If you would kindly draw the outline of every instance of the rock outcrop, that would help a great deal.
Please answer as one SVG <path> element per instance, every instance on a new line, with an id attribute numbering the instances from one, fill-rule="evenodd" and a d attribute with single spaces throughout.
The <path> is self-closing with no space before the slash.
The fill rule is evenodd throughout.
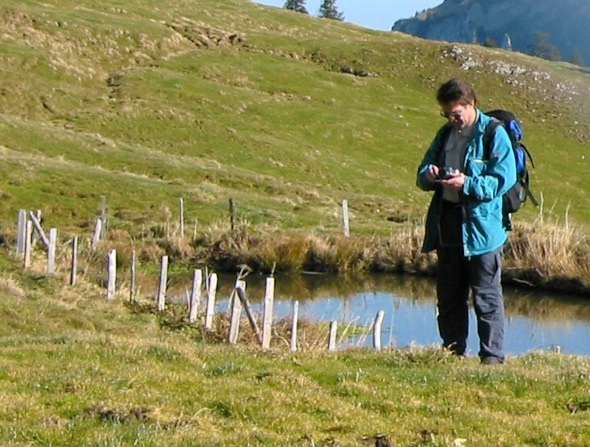
<path id="1" fill-rule="evenodd" d="M 590 48 L 587 44 L 590 40 L 590 2 L 586 0 L 562 0 L 558 4 L 553 0 L 445 0 L 440 6 L 416 14 L 413 18 L 398 20 L 391 29 L 427 39 L 485 44 L 494 42 L 496 46 L 530 54 L 536 33 L 544 33 L 548 39 L 547 43 L 557 49 L 562 60 L 572 60 L 574 54 L 582 57 L 584 66 L 590 66 Z"/>

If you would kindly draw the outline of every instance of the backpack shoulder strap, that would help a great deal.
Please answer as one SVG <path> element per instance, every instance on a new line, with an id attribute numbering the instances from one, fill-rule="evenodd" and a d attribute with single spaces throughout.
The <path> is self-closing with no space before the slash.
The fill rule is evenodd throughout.
<path id="1" fill-rule="evenodd" d="M 496 128 L 503 125 L 499 120 L 493 118 L 486 128 L 484 132 L 483 139 L 484 152 L 485 156 L 489 159 L 491 155 L 491 151 L 493 139 L 495 132 Z"/>
<path id="2" fill-rule="evenodd" d="M 519 146 L 524 150 L 527 156 L 531 163 L 531 165 L 534 169 L 534 166 L 535 168 L 534 161 L 530 152 L 526 146 L 523 143 L 519 142 Z"/>

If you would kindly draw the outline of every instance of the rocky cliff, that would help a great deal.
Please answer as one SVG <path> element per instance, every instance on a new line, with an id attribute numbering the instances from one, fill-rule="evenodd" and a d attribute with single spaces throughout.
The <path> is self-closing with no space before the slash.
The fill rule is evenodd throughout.
<path id="1" fill-rule="evenodd" d="M 590 65 L 590 12 L 590 0 L 562 0 L 558 2 L 550 0 L 445 0 L 441 5 L 418 14 L 412 18 L 399 20 L 393 25 L 392 30 L 399 31 L 427 39 L 477 43 L 481 44 L 493 42 L 498 46 L 530 54 L 537 33 L 544 33 L 548 39 L 547 44 L 556 48 L 561 59 L 566 61 L 581 57 L 585 66 Z"/>

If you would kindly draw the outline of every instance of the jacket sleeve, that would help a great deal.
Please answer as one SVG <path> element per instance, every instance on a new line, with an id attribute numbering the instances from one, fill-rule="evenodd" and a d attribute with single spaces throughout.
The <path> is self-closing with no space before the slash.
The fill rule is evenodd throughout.
<path id="1" fill-rule="evenodd" d="M 489 158 L 484 164 L 485 168 L 478 172 L 473 172 L 466 177 L 462 192 L 466 196 L 482 201 L 490 201 L 502 195 L 510 189 L 516 182 L 516 171 L 515 160 L 510 140 L 505 130 L 502 126 L 498 126 L 495 130 L 492 142 Z"/>
<path id="2" fill-rule="evenodd" d="M 446 126 L 443 126 L 437 133 L 425 154 L 417 170 L 417 178 L 416 183 L 418 187 L 425 191 L 430 191 L 436 189 L 437 185 L 434 183 L 427 181 L 424 176 L 424 172 L 432 165 L 439 165 L 440 161 L 440 155 L 442 148 Z"/>

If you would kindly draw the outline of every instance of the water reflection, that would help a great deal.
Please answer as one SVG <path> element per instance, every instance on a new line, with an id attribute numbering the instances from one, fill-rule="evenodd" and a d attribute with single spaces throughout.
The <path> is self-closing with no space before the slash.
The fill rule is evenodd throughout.
<path id="1" fill-rule="evenodd" d="M 291 317 L 294 300 L 299 302 L 300 318 L 312 321 L 330 321 L 335 320 L 344 325 L 352 324 L 370 326 L 378 311 L 384 310 L 382 341 L 384 346 L 404 347 L 410 345 L 438 345 L 440 341 L 436 325 L 435 284 L 432 279 L 390 275 L 372 275 L 361 278 L 349 279 L 328 275 L 285 275 L 276 277 L 275 306 L 275 320 Z M 565 354 L 590 355 L 590 303 L 574 297 L 550 295 L 525 289 L 505 288 L 506 316 L 505 352 L 510 356 L 537 350 L 549 351 L 559 349 Z M 260 303 L 264 294 L 265 277 L 252 275 L 247 278 L 247 294 L 256 311 L 260 311 Z M 227 298 L 235 281 L 235 276 L 221 276 L 219 282 L 217 311 L 227 310 Z M 190 278 L 175 278 L 170 284 L 169 295 L 179 300 L 185 300 L 186 291 L 191 289 Z M 468 342 L 469 353 L 474 356 L 478 351 L 478 341 L 475 324 L 475 317 L 472 310 L 470 316 L 470 334 Z M 370 346 L 372 342 L 370 335 L 354 341 L 359 344 Z"/>

